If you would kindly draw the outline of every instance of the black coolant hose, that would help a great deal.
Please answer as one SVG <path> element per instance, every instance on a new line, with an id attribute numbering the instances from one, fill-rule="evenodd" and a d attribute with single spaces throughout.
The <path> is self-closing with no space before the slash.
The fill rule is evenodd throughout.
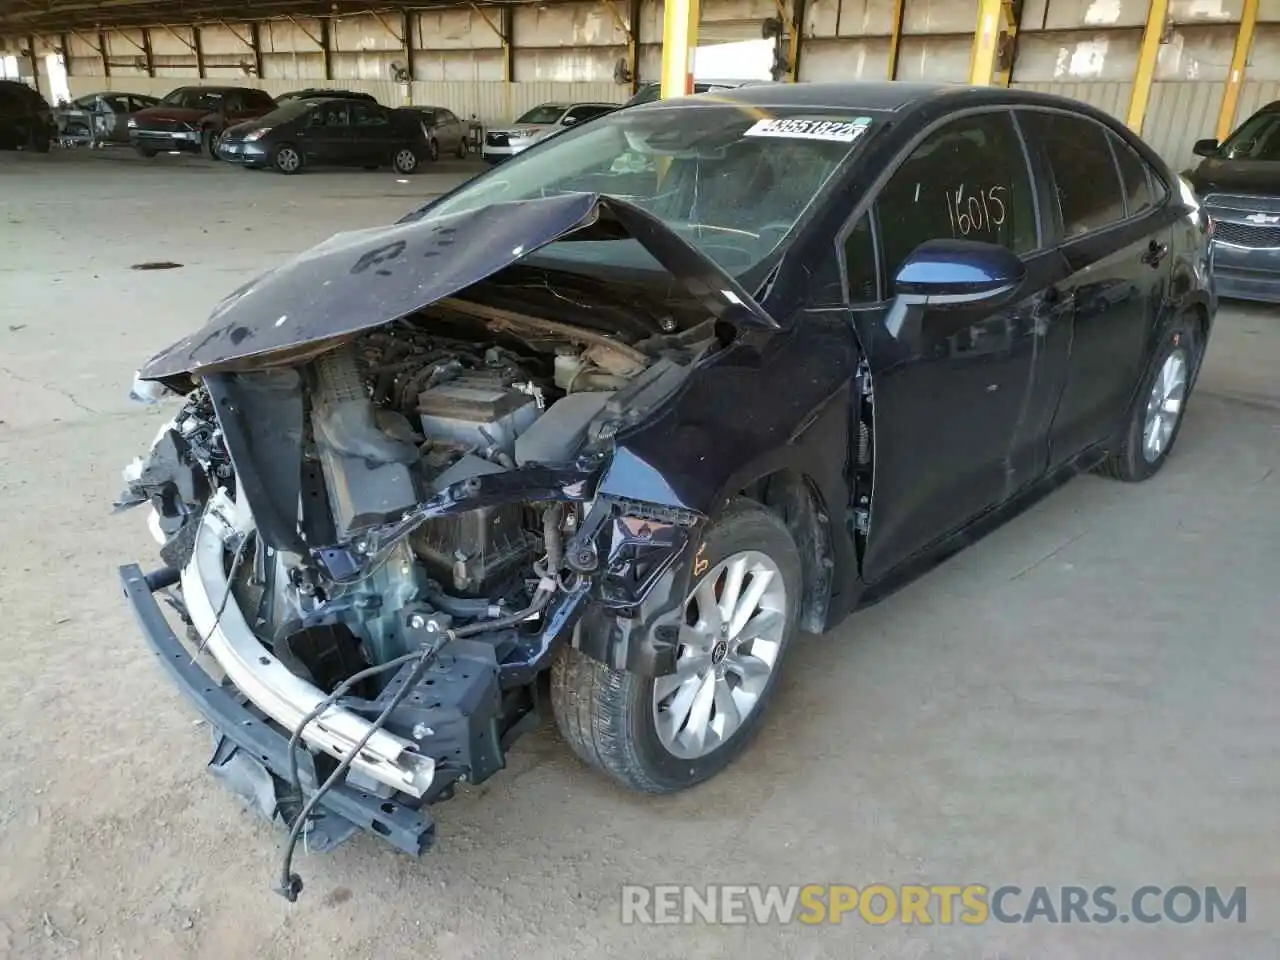
<path id="1" fill-rule="evenodd" d="M 348 678 L 304 716 L 294 730 L 288 746 L 290 765 L 290 782 L 293 792 L 300 796 L 301 790 L 297 759 L 297 749 L 304 730 L 315 720 L 358 683 L 362 681 L 408 663 L 424 655 L 424 651 L 418 650 L 386 662 L 360 671 Z"/>
<path id="2" fill-rule="evenodd" d="M 355 759 L 378 730 L 383 727 L 391 714 L 408 696 L 433 660 L 440 646 L 436 645 L 414 654 L 419 660 L 404 683 L 370 725 L 363 737 L 350 749 L 337 767 L 312 795 L 302 809 L 293 824 L 282 856 L 280 877 L 277 891 L 290 902 L 295 902 L 303 887 L 303 881 L 299 875 L 292 873 L 292 862 L 299 836 L 320 801 L 346 773 Z"/>

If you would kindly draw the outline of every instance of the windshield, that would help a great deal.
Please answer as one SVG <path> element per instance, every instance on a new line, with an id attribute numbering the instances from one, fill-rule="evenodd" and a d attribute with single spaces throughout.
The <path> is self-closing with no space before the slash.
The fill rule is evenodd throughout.
<path id="1" fill-rule="evenodd" d="M 519 124 L 553 124 L 559 121 L 567 108 L 564 104 L 545 104 L 534 108 L 524 114 L 515 121 Z"/>
<path id="2" fill-rule="evenodd" d="M 1270 161 L 1280 161 L 1280 111 L 1271 111 L 1256 114 L 1243 123 L 1228 139 L 1221 148 L 1220 154 L 1224 159 Z"/>
<path id="3" fill-rule="evenodd" d="M 654 215 L 730 273 L 738 276 L 758 264 L 782 241 L 853 150 L 873 121 L 856 110 L 837 112 L 770 108 L 720 103 L 693 106 L 686 100 L 683 105 L 614 112 L 549 140 L 468 183 L 430 208 L 429 216 L 453 214 L 493 204 L 578 192 L 597 193 L 625 200 Z M 633 240 L 585 243 L 561 242 L 544 249 L 542 256 L 647 268 L 654 264 Z"/>

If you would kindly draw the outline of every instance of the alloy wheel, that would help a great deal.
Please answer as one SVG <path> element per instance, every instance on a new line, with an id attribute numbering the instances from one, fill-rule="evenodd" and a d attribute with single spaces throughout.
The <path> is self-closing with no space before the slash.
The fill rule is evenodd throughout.
<path id="1" fill-rule="evenodd" d="M 1174 349 L 1166 358 L 1154 380 L 1148 400 L 1143 430 L 1143 455 L 1148 463 L 1157 462 L 1167 449 L 1183 409 L 1186 392 L 1188 368 L 1188 357 L 1185 349 L 1180 347 Z"/>
<path id="2" fill-rule="evenodd" d="M 291 173 L 296 172 L 300 165 L 301 159 L 298 153 L 292 147 L 283 147 L 278 150 L 276 157 L 276 163 L 280 170 L 287 173 Z"/>
<path id="3" fill-rule="evenodd" d="M 411 150 L 406 148 L 399 151 L 395 156 L 394 164 L 397 171 L 403 173 L 408 173 L 413 171 L 417 165 L 417 155 Z"/>
<path id="4" fill-rule="evenodd" d="M 655 679 L 653 689 L 654 718 L 659 739 L 668 752 L 685 760 L 707 756 L 728 741 L 756 708 L 780 654 L 786 625 L 787 598 L 785 583 L 778 565 L 766 554 L 756 551 L 742 551 L 730 556 L 704 575 L 686 600 L 675 672 Z"/>

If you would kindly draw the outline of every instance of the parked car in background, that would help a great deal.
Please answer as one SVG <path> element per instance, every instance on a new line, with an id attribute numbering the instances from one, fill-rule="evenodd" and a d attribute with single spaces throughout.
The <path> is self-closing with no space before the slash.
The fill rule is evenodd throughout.
<path id="1" fill-rule="evenodd" d="M 398 173 L 412 173 L 427 156 L 428 148 L 423 128 L 415 115 L 361 99 L 336 98 L 295 99 L 258 118 L 227 129 L 219 142 L 219 157 L 249 167 L 272 167 L 285 174 L 296 174 L 309 165 L 325 164 L 359 166 L 371 169 L 390 164 Z"/>
<path id="2" fill-rule="evenodd" d="M 429 806 L 501 772 L 511 741 L 550 712 L 571 750 L 623 786 L 660 794 L 713 778 L 751 743 L 799 631 L 821 632 L 932 567 L 1081 470 L 1142 482 L 1168 462 L 1211 332 L 1216 302 L 1206 278 L 1206 225 L 1159 155 L 1112 116 L 1075 100 L 997 87 L 860 82 L 772 85 L 621 110 L 563 133 L 386 226 L 342 233 L 264 273 L 221 302 L 206 325 L 148 360 L 134 390 L 165 386 L 187 398 L 127 475 L 122 505 L 144 506 L 164 567 L 121 569 L 124 590 L 156 659 L 213 729 L 217 773 L 263 816 L 291 828 L 277 888 L 292 900 L 301 888 L 290 858 L 303 837 L 345 838 L 361 827 L 416 856 L 437 838 Z M 161 612 L 159 593 L 185 616 L 185 644 Z M 914 696 L 918 677 L 904 672 L 884 696 Z M 515 803 L 494 826 L 528 829 Z"/>
<path id="3" fill-rule="evenodd" d="M 415 105 L 399 108 L 403 111 L 416 117 L 423 127 L 423 132 L 428 144 L 429 159 L 434 161 L 442 154 L 450 154 L 460 158 L 466 158 L 468 150 L 468 125 L 448 109 L 440 107 Z"/>
<path id="4" fill-rule="evenodd" d="M 8 80 L 0 80 L 0 149 L 14 150 L 19 149 L 47 152 L 56 129 L 51 109 L 40 93 L 24 83 Z"/>
<path id="5" fill-rule="evenodd" d="M 1194 146 L 1194 153 L 1203 158 L 1189 179 L 1213 224 L 1211 269 L 1219 296 L 1280 303 L 1280 100 L 1266 105 L 1242 123 L 1221 145 L 1216 139 L 1199 140 Z"/>
<path id="6" fill-rule="evenodd" d="M 716 79 L 718 80 L 695 80 L 693 85 L 695 94 L 730 90 L 753 85 L 768 83 L 773 81 L 753 80 Z M 641 85 L 637 91 L 624 105 L 631 106 L 655 101 L 660 99 L 661 93 L 661 84 L 657 82 L 649 82 Z"/>
<path id="7" fill-rule="evenodd" d="M 338 89 L 314 88 L 309 88 L 300 90 L 288 92 L 275 98 L 278 105 L 282 105 L 291 101 L 301 99 L 314 99 L 320 97 L 335 97 L 364 100 L 377 103 L 376 98 L 370 93 Z"/>
<path id="8" fill-rule="evenodd" d="M 489 163 L 496 164 L 517 154 L 534 144 L 567 128 L 572 127 L 619 109 L 621 105 L 614 103 L 546 103 L 533 108 L 520 117 L 509 127 L 492 128 L 485 133 L 482 156 Z"/>
<path id="9" fill-rule="evenodd" d="M 200 87 L 181 87 L 170 92 L 157 104 L 137 112 L 127 123 L 130 141 L 143 157 L 152 157 L 163 151 L 202 152 L 213 160 L 218 158 L 217 143 L 225 129 L 238 122 L 269 113 L 277 107 L 276 101 L 263 91 L 255 88 L 230 86 L 224 87 L 204 86 Z"/>
<path id="10" fill-rule="evenodd" d="M 91 143 L 130 143 L 128 121 L 137 113 L 160 103 L 160 98 L 146 95 L 111 91 L 103 91 L 82 96 L 54 110 L 58 139 Z"/>

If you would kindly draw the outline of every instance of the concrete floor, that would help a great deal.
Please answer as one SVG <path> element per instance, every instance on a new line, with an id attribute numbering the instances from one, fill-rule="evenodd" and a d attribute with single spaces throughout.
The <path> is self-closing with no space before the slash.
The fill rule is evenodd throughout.
<path id="1" fill-rule="evenodd" d="M 1221 311 L 1202 382 L 1168 468 L 1142 487 L 1083 477 L 913 586 L 827 635 L 797 644 L 765 730 L 744 758 L 716 781 L 683 795 L 658 799 L 628 794 L 583 768 L 549 729 L 519 742 L 508 770 L 438 809 L 439 848 L 418 862 L 362 836 L 331 855 L 300 858 L 308 890 L 294 907 L 272 894 L 281 835 L 251 818 L 204 770 L 208 733 L 151 661 L 119 596 L 114 567 L 155 553 L 138 515 L 109 516 L 122 465 L 149 443 L 161 415 L 125 398 L 137 362 L 200 324 L 216 300 L 261 268 L 340 229 L 385 222 L 456 181 L 461 165 L 402 181 L 387 173 L 316 173 L 290 179 L 187 160 L 57 154 L 0 156 L 0 606 L 0 957 L 401 957 L 1086 958 L 1276 957 L 1280 700 L 1276 584 L 1280 575 L 1279 312 L 1234 306 Z M 856 918 L 837 927 L 622 926 L 619 887 L 626 882 L 1061 885 L 1113 884 L 1124 896 L 1140 885 L 1249 886 L 1246 924 L 868 926 Z M 172 259 L 181 269 L 140 273 L 133 263 Z"/>

